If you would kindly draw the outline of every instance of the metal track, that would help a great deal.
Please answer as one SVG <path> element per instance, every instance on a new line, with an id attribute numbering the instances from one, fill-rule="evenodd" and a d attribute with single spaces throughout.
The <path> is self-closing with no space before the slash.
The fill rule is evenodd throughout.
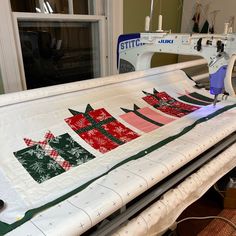
<path id="1" fill-rule="evenodd" d="M 125 211 L 109 222 L 90 235 L 93 236 L 109 236 L 122 224 L 139 212 L 145 209 L 148 205 L 156 200 L 171 188 L 187 177 L 192 173 L 201 167 L 208 162 L 213 158 L 218 155 L 222 152 L 227 148 L 236 142 L 236 133 L 234 133 L 219 143 L 213 148 L 212 148 L 206 153 L 202 155 L 194 161 L 186 168 L 180 171 L 175 175 L 162 184 L 158 186 L 140 200 L 135 203 L 129 207 Z"/>

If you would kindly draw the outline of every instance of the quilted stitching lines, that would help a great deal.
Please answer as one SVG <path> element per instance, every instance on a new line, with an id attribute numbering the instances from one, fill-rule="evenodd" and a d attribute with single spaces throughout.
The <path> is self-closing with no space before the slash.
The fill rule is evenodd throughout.
<path id="1" fill-rule="evenodd" d="M 66 119 L 65 120 L 70 127 L 83 139 L 90 145 L 94 148 L 98 150 L 102 153 L 105 153 L 117 147 L 140 136 L 119 122 L 113 117 L 103 108 L 94 110 L 89 104 L 84 113 L 69 109 L 74 116 Z"/>
<path id="2" fill-rule="evenodd" d="M 175 119 L 167 117 L 168 116 L 162 115 L 162 114 L 147 107 L 141 108 L 134 104 L 134 108 L 133 110 L 122 108 L 121 108 L 126 114 L 121 115 L 120 117 L 128 123 L 138 129 L 146 133 L 152 131 L 161 127 L 175 120 Z"/>
<path id="3" fill-rule="evenodd" d="M 41 183 L 60 174 L 86 162 L 96 157 L 83 148 L 76 142 L 72 138 L 68 133 L 56 137 L 49 131 L 44 135 L 44 140 L 40 141 L 34 141 L 28 138 L 24 138 L 25 143 L 29 147 L 14 153 L 15 156 L 22 165 L 35 180 L 39 183 Z"/>
<path id="4" fill-rule="evenodd" d="M 46 139 L 42 141 L 34 141 L 30 139 L 24 138 L 24 140 L 27 146 L 30 147 L 38 144 L 38 145 L 42 146 L 41 147 L 45 152 L 45 154 L 49 156 L 53 159 L 66 171 L 70 169 L 71 167 L 70 163 L 62 158 L 57 151 L 52 148 L 48 143 L 51 139 L 55 138 L 53 134 L 50 131 L 46 133 L 44 138 Z"/>
<path id="5" fill-rule="evenodd" d="M 169 115 L 177 117 L 182 117 L 200 108 L 201 107 L 186 104 L 178 101 L 173 98 L 165 92 L 158 92 L 158 91 L 154 89 L 153 92 L 153 94 L 143 91 L 143 93 L 147 96 L 142 99 L 157 109 Z"/>

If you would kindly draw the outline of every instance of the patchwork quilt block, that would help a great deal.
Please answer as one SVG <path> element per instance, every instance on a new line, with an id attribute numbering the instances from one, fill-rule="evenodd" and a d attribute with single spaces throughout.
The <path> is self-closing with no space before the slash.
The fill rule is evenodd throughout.
<path id="1" fill-rule="evenodd" d="M 77 166 L 90 160 L 96 157 L 83 148 L 76 142 L 73 139 L 68 133 L 55 137 L 50 131 L 46 133 L 43 141 L 34 141 L 28 138 L 24 138 L 25 143 L 29 147 L 14 153 L 15 156 L 22 165 L 34 179 L 39 183 L 41 183 L 66 171 L 70 170 L 73 167 Z"/>
<path id="2" fill-rule="evenodd" d="M 200 107 L 192 105 L 191 105 L 181 102 L 178 101 L 165 92 L 158 92 L 155 88 L 153 91 L 153 94 L 143 91 L 143 93 L 147 96 L 143 97 L 144 102 L 145 101 L 150 105 L 159 110 L 162 112 L 175 117 L 182 117 L 189 114 L 190 113 L 199 109 Z"/>
<path id="3" fill-rule="evenodd" d="M 131 141 L 139 136 L 139 135 L 127 127 L 122 124 L 118 121 L 112 116 L 103 108 L 98 109 L 94 110 L 90 105 L 88 105 L 85 112 L 81 112 L 70 109 L 70 112 L 75 116 L 65 119 L 66 123 L 86 142 L 95 149 L 100 151 L 101 153 L 105 153 L 116 148 L 117 147 L 123 144 Z"/>
<path id="4" fill-rule="evenodd" d="M 235 100 L 222 101 L 216 106 L 201 107 L 210 104 L 211 99 L 203 97 L 208 96 L 207 92 L 195 89 L 194 85 L 181 70 L 149 76 L 138 73 L 140 77 L 136 78 L 127 76 L 119 78 L 115 77 L 80 82 L 43 90 L 26 91 L 2 98 L 0 110 L 1 123 L 0 128 L 0 140 L 2 144 L 0 163 L 0 185 L 4 191 L 0 191 L 0 197 L 6 204 L 0 215 L 0 234 L 21 235 L 25 232 L 34 235 L 40 234 L 51 235 L 66 234 L 68 227 L 66 223 L 70 221 L 69 230 L 72 234 L 82 234 L 109 215 L 141 194 L 153 185 L 158 183 L 211 147 L 222 140 L 236 130 L 236 122 L 231 118 L 235 116 Z M 75 109 L 86 106 L 90 102 L 94 108 L 88 105 L 86 109 Z M 71 116 L 68 112 L 68 108 L 73 108 Z M 232 161 L 226 157 L 227 161 L 232 166 Z M 42 130 L 50 130 L 42 135 Z M 204 139 L 196 143 L 203 135 Z M 65 215 L 69 218 L 65 223 Z M 143 90 L 150 93 L 142 94 Z M 221 128 L 215 130 L 216 125 Z"/>
<path id="5" fill-rule="evenodd" d="M 148 107 L 140 108 L 136 105 L 134 105 L 134 109 L 132 110 L 124 108 L 120 108 L 126 113 L 120 116 L 120 118 L 121 118 L 128 123 L 138 129 L 146 133 L 150 132 L 163 126 L 164 125 L 169 123 L 175 120 L 176 119 L 165 116 L 160 113 L 149 108 Z"/>
<path id="6" fill-rule="evenodd" d="M 59 155 L 65 159 L 72 167 L 75 167 L 87 162 L 96 157 L 93 155 L 84 148 L 77 143 L 68 133 L 61 135 L 51 140 L 50 140 L 49 144 L 53 149 L 57 151 Z"/>
<path id="7" fill-rule="evenodd" d="M 53 149 L 49 144 L 50 141 L 56 138 L 55 137 L 50 131 L 46 133 L 44 138 L 46 139 L 42 141 L 33 141 L 32 139 L 24 138 L 24 140 L 27 146 L 31 147 L 35 145 L 39 145 L 45 152 L 45 154 L 46 154 L 50 157 L 62 167 L 65 171 L 70 169 L 71 167 L 70 163 L 61 157 L 57 151 L 58 150 Z M 59 138 L 60 137 L 57 137 L 57 141 Z"/>
<path id="8" fill-rule="evenodd" d="M 43 149 L 40 145 L 37 144 L 19 151 L 14 153 L 15 156 L 18 160 L 31 176 L 33 179 L 39 183 L 41 183 L 47 180 L 65 172 L 65 170 L 55 161 L 48 155 L 47 155 Z"/>
<path id="9" fill-rule="evenodd" d="M 187 91 L 185 91 L 185 94 L 180 94 L 181 96 L 177 98 L 180 99 L 182 101 L 194 104 L 196 105 L 205 106 L 209 105 L 213 103 L 213 99 L 210 98 L 196 92 L 193 92 L 191 93 Z"/>

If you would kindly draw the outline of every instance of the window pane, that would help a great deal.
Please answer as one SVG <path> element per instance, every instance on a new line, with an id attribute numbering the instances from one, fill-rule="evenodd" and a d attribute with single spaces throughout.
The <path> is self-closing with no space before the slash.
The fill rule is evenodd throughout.
<path id="1" fill-rule="evenodd" d="M 49 14 L 50 13 L 60 13 L 67 14 L 69 13 L 68 0 L 19 0 L 11 0 L 11 3 L 12 11 L 17 12 L 38 12 L 36 13 L 44 12 Z"/>
<path id="2" fill-rule="evenodd" d="M 36 9 L 40 9 L 39 3 L 38 0 L 11 0 L 11 3 L 12 11 L 19 12 L 37 12 Z"/>
<path id="3" fill-rule="evenodd" d="M 98 32 L 98 23 L 82 22 L 39 22 L 20 21 L 18 23 L 19 27 L 24 66 L 26 79 L 27 88 L 29 89 L 53 85 L 88 79 L 100 76 L 100 64 Z"/>
<path id="4" fill-rule="evenodd" d="M 94 13 L 90 12 L 89 13 L 89 8 L 88 4 L 89 6 L 88 1 L 92 2 L 89 0 L 73 0 L 74 12 L 74 14 L 88 14 L 92 15 Z"/>
<path id="5" fill-rule="evenodd" d="M 69 13 L 68 0 L 44 0 L 44 11 L 47 13 L 58 13 L 67 14 Z"/>
<path id="6" fill-rule="evenodd" d="M 17 12 L 44 12 L 49 14 L 52 13 L 60 13 L 65 14 L 72 13 L 69 9 L 69 7 L 68 0 L 11 0 L 11 3 L 12 11 Z M 74 10 L 74 14 L 90 14 L 88 8 L 89 8 L 89 4 L 92 0 L 69 0 Z"/>

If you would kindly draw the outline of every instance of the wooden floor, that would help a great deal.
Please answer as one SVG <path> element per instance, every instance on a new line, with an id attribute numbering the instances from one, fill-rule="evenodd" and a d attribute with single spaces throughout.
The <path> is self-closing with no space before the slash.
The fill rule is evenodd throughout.
<path id="1" fill-rule="evenodd" d="M 216 219 L 214 220 L 197 235 L 200 236 L 236 236 L 236 231 L 231 225 L 227 224 L 223 221 L 219 219 Z M 236 209 L 225 209 L 217 216 L 223 217 L 229 220 L 233 223 L 236 224 Z"/>
<path id="2" fill-rule="evenodd" d="M 215 191 L 213 186 L 204 196 L 197 201 L 191 205 L 182 213 L 178 219 L 179 220 L 188 217 L 198 216 L 196 217 L 205 216 L 216 216 L 220 214 L 224 214 L 225 213 L 232 217 L 232 214 L 236 218 L 235 214 L 235 210 L 224 212 L 223 202 L 223 198 Z M 179 224 L 176 231 L 176 236 L 201 236 L 200 232 L 205 229 L 211 222 L 212 227 L 212 220 L 190 220 Z M 218 184 L 221 189 L 226 185 L 230 177 L 236 177 L 236 168 L 222 178 L 218 183 Z M 210 233 L 208 230 L 208 234 L 203 234 L 210 236 L 218 236 L 214 232 Z M 228 236 L 229 234 L 224 235 L 218 235 L 221 236 Z M 230 234 L 232 236 L 236 236 L 236 231 L 234 235 Z M 227 224 L 224 226 L 228 226 Z"/>
<path id="3" fill-rule="evenodd" d="M 210 189 L 203 197 L 196 202 L 194 203 L 185 210 L 180 216 L 178 220 L 188 217 L 189 217 L 198 216 L 196 217 L 205 216 L 214 216 L 219 214 L 223 209 L 223 201 L 221 196 L 212 189 Z M 196 236 L 213 220 L 190 220 L 179 224 L 176 232 L 178 236 Z"/>

